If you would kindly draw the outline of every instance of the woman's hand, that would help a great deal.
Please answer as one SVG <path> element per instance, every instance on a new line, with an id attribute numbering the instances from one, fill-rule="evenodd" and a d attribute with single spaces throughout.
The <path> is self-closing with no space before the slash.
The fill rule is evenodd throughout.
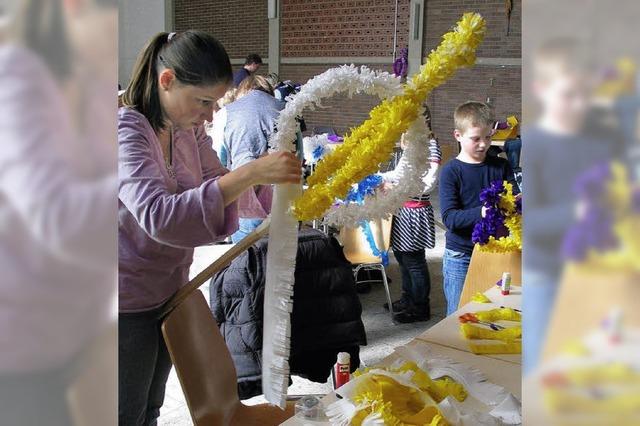
<path id="1" fill-rule="evenodd" d="M 282 184 L 285 183 L 300 183 L 302 176 L 302 167 L 301 163 L 294 153 L 280 151 L 263 156 L 249 164 L 252 174 L 252 178 L 254 185 Z"/>
<path id="2" fill-rule="evenodd" d="M 301 183 L 302 173 L 301 163 L 294 154 L 286 152 L 276 152 L 276 153 L 265 155 L 242 166 L 222 176 L 218 180 L 218 184 L 224 199 L 225 205 L 228 205 L 234 201 L 245 191 L 255 185 L 263 185 L 289 183 Z"/>

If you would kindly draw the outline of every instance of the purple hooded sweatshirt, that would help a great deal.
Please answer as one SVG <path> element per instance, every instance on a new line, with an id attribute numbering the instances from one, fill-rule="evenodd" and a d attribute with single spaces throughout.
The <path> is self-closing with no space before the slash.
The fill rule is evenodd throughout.
<path id="1" fill-rule="evenodd" d="M 236 202 L 226 207 L 216 178 L 227 173 L 212 147 L 212 142 L 202 126 L 192 130 L 173 130 L 173 166 L 175 179 L 169 175 L 158 139 L 148 120 L 136 110 L 124 107 L 119 110 L 118 119 L 119 167 L 119 229 L 118 233 L 119 261 L 119 312 L 136 312 L 150 310 L 163 304 L 181 287 L 188 282 L 188 273 L 193 257 L 193 248 L 223 239 L 238 229 L 238 212 Z"/>

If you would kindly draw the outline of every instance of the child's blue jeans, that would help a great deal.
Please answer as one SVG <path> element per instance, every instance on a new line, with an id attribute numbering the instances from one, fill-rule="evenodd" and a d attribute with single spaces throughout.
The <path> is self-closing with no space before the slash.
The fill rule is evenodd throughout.
<path id="1" fill-rule="evenodd" d="M 231 235 L 231 239 L 234 244 L 238 243 L 256 229 L 264 220 L 260 218 L 239 218 L 239 229 L 235 233 Z"/>
<path id="2" fill-rule="evenodd" d="M 459 302 L 470 261 L 472 255 L 444 248 L 443 261 L 443 287 L 447 305 L 447 315 L 449 315 L 457 310 Z"/>

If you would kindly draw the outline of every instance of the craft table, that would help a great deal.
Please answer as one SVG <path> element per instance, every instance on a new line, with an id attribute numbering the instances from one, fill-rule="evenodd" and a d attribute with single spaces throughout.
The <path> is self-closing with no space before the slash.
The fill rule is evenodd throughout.
<path id="1" fill-rule="evenodd" d="M 502 306 L 520 309 L 522 300 L 521 293 L 521 287 L 512 287 L 509 296 L 502 296 L 497 286 L 484 292 L 493 303 L 468 303 L 453 314 L 447 317 L 407 344 L 408 345 L 419 345 L 434 355 L 449 358 L 454 361 L 473 367 L 481 371 L 490 382 L 502 386 L 515 396 L 521 399 L 521 355 L 475 355 L 469 350 L 467 342 L 460 334 L 458 316 L 466 312 L 487 310 Z M 294 417 L 284 422 L 280 426 L 329 425 L 329 422 L 307 422 Z M 393 353 L 381 361 L 379 365 L 387 365 L 393 363 L 397 358 L 397 354 Z M 323 397 L 323 403 L 327 406 L 336 400 L 336 396 L 333 392 Z"/>
<path id="2" fill-rule="evenodd" d="M 503 296 L 496 285 L 483 293 L 494 303 L 481 303 L 471 302 L 466 304 L 450 315 L 445 318 L 416 338 L 417 339 L 466 352 L 471 353 L 468 342 L 462 335 L 460 331 L 460 323 L 458 317 L 464 313 L 482 311 L 498 308 L 502 306 L 520 309 L 522 300 L 522 287 L 512 286 L 509 295 Z M 502 355 L 482 355 L 490 358 L 521 365 L 521 355 L 506 354 Z M 479 343 L 483 341 L 478 340 Z"/>

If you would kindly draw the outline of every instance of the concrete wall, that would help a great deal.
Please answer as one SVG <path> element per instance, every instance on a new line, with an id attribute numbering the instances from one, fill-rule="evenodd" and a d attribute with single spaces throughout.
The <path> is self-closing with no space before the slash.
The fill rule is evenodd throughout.
<path id="1" fill-rule="evenodd" d="M 171 30 L 174 6 L 170 0 L 120 0 L 119 5 L 119 60 L 118 81 L 124 89 L 129 80 L 135 59 L 149 38 L 158 32 Z"/>

